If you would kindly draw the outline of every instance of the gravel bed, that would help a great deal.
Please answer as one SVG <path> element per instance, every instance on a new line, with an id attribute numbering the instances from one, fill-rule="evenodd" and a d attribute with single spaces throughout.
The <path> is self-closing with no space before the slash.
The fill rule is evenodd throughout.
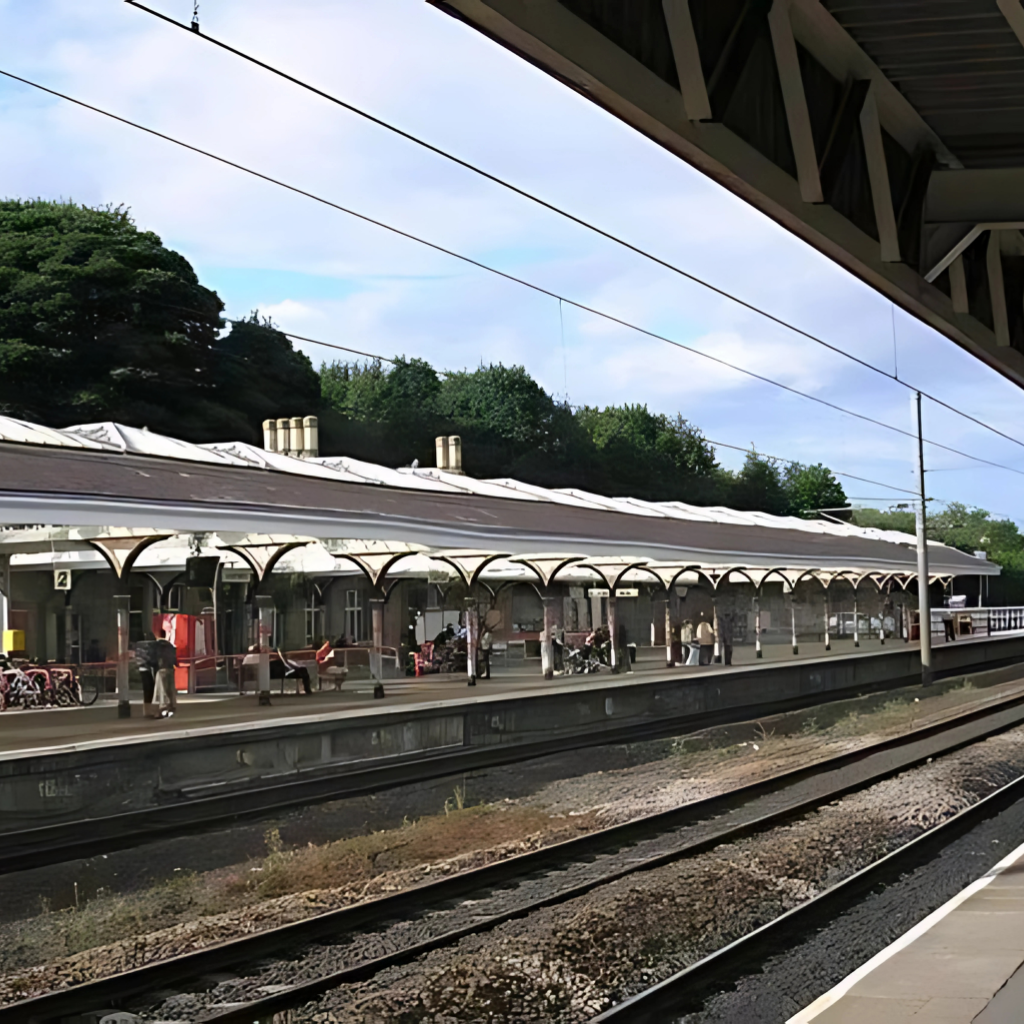
<path id="1" fill-rule="evenodd" d="M 343 987 L 291 1015 L 291 1024 L 384 1024 L 455 1024 L 459 1022 L 579 1022 L 693 962 L 814 895 L 1024 773 L 1024 730 L 1014 730 L 901 774 L 771 830 L 656 869 L 636 873 L 561 904 L 535 912 L 383 972 L 370 981 Z M 722 822 L 705 822 L 559 872 L 531 879 L 481 898 L 352 937 L 342 944 L 312 947 L 294 960 L 272 962 L 251 976 L 224 980 L 208 991 L 173 994 L 142 1014 L 150 1021 L 199 1021 L 214 1011 L 344 967 L 524 903 L 621 863 L 697 839 Z M 764 801 L 731 812 L 732 819 L 767 809 Z"/>
<path id="2" fill-rule="evenodd" d="M 1024 800 L 986 821 L 947 847 L 934 861 L 915 870 L 880 892 L 869 895 L 804 943 L 766 961 L 762 969 L 738 981 L 735 989 L 710 998 L 701 1010 L 680 1016 L 675 1024 L 781 1024 L 838 983 L 990 869 L 1024 840 Z"/>
<path id="3" fill-rule="evenodd" d="M 975 688 L 951 681 L 925 690 L 916 686 L 763 720 L 706 730 L 678 738 L 588 749 L 302 809 L 270 820 L 161 842 L 103 857 L 0 877 L 0 1003 L 109 974 L 428 881 L 432 874 L 462 871 L 613 824 L 723 793 L 793 768 L 801 767 L 1024 689 L 1019 681 Z M 823 792 L 824 779 L 735 811 L 733 816 L 663 837 L 497 895 L 472 914 L 500 913 L 512 898 L 518 905 L 551 890 L 584 881 L 630 859 L 691 843 L 735 820 L 748 820 L 799 796 Z M 404 942 L 401 929 L 375 946 L 353 946 L 344 956 L 358 961 Z M 453 927 L 444 914 L 428 925 L 439 932 Z M 343 858 L 328 859 L 341 840 L 348 844 Z"/>

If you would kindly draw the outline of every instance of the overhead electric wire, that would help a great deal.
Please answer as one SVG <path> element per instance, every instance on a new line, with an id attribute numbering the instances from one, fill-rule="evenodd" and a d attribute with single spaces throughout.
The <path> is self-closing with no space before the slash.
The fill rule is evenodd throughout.
<path id="1" fill-rule="evenodd" d="M 502 278 L 643 335 L 671 345 L 738 373 L 770 385 L 838 412 L 915 440 L 916 434 L 808 393 L 613 315 L 595 308 L 404 230 L 234 161 L 5 70 L 0 69 L 1 75 L 131 127 L 264 181 L 278 186 L 328 207 Z M 925 437 L 925 442 L 936 448 L 978 463 L 1024 476 L 1024 471 L 973 455 Z"/>
<path id="2" fill-rule="evenodd" d="M 891 373 L 832 344 L 819 337 L 660 257 L 621 237 L 530 192 L 391 123 L 201 31 L 196 26 L 182 23 L 135 0 L 124 0 L 130 5 L 204 40 L 304 89 L 348 111 L 508 190 L 710 291 L 784 328 L 912 391 L 917 391 L 934 403 L 1023 448 L 1024 442 L 899 378 L 898 365 L 895 361 L 895 320 L 893 325 L 894 357 L 895 372 Z"/>
<path id="3" fill-rule="evenodd" d="M 345 346 L 334 343 L 330 343 L 302 336 L 286 331 L 279 332 L 286 337 L 325 347 L 360 355 L 373 360 L 395 364 L 396 360 L 386 357 L 358 350 Z"/>

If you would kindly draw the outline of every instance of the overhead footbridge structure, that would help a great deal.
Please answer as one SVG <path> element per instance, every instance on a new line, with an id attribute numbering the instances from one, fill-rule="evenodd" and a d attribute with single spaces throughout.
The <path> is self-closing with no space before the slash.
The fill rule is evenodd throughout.
<path id="1" fill-rule="evenodd" d="M 430 0 L 582 93 L 761 210 L 884 294 L 1020 385 L 1024 383 L 1024 26 L 1022 0 L 528 0 Z"/>

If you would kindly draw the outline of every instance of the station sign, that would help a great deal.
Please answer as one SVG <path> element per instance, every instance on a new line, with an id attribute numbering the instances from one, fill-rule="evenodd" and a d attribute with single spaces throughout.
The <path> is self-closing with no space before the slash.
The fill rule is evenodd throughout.
<path id="1" fill-rule="evenodd" d="M 70 591 L 72 588 L 72 572 L 70 568 L 54 568 L 54 590 L 59 591 Z"/>
<path id="2" fill-rule="evenodd" d="M 591 588 L 588 593 L 589 598 L 605 598 L 609 597 L 609 590 L 606 588 Z"/>
<path id="3" fill-rule="evenodd" d="M 616 588 L 615 594 L 617 598 L 635 598 L 639 596 L 639 588 Z"/>

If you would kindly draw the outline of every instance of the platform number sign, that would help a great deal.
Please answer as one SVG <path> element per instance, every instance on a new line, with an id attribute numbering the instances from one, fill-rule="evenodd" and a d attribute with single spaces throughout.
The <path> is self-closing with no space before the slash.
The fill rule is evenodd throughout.
<path id="1" fill-rule="evenodd" d="M 54 589 L 58 591 L 70 591 L 72 588 L 72 573 L 70 569 L 62 568 L 54 569 Z"/>

